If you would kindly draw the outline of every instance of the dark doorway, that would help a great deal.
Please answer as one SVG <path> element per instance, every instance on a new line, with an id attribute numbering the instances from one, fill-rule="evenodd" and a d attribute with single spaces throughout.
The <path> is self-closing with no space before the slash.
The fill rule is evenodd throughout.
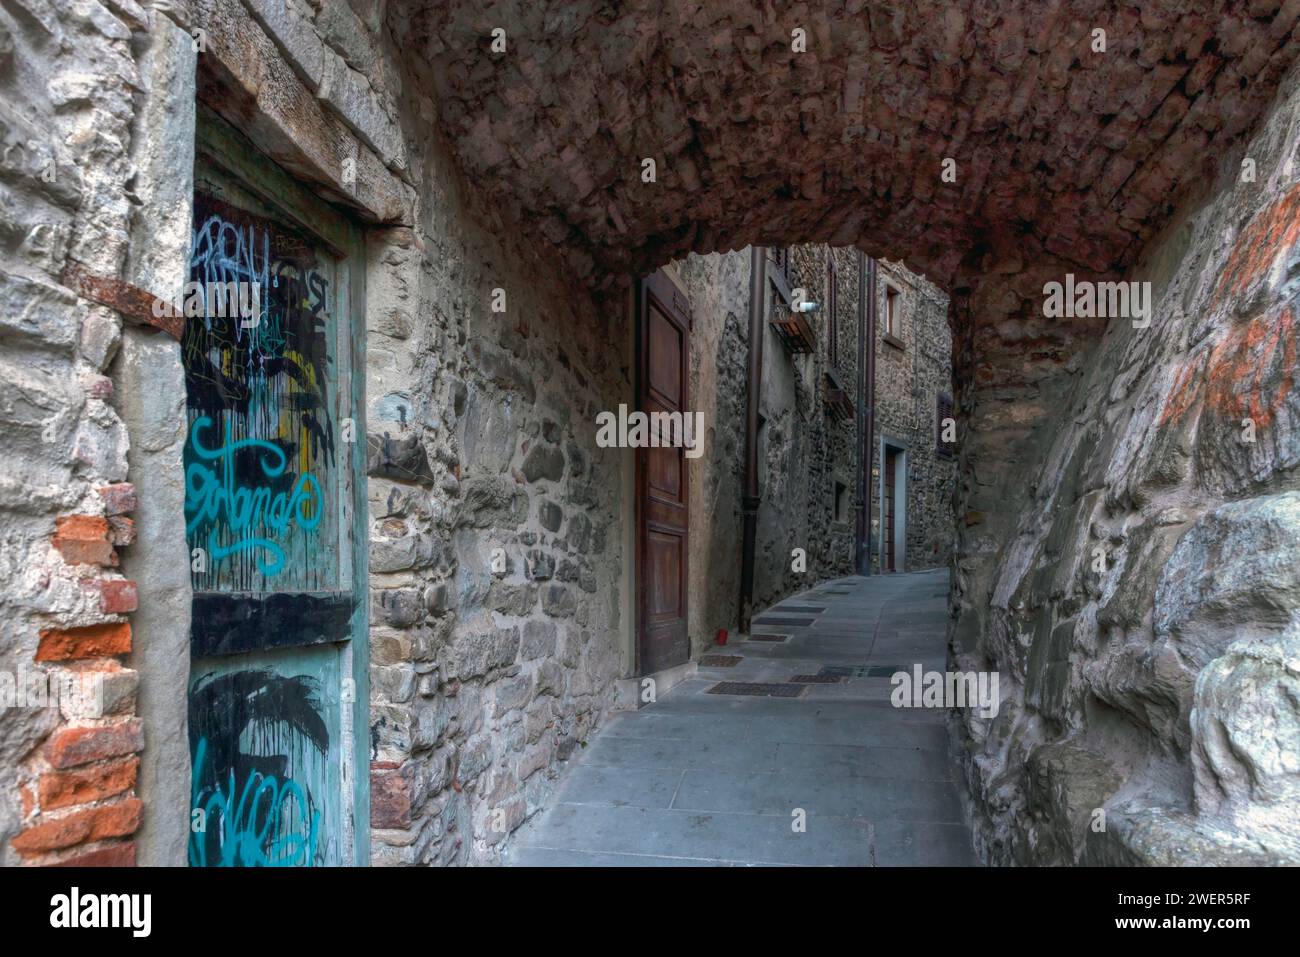
<path id="1" fill-rule="evenodd" d="M 636 449 L 637 516 L 638 670 L 644 676 L 686 662 L 690 656 L 687 621 L 688 563 L 688 484 L 684 448 L 663 446 Z M 686 295 L 662 269 L 640 282 L 637 300 L 637 408 L 646 414 L 688 412 L 690 310 Z"/>
<path id="2" fill-rule="evenodd" d="M 897 539 L 896 489 L 895 479 L 897 468 L 899 452 L 893 448 L 885 447 L 882 506 L 882 526 L 883 542 L 882 571 L 891 572 L 897 571 L 896 555 Z"/>

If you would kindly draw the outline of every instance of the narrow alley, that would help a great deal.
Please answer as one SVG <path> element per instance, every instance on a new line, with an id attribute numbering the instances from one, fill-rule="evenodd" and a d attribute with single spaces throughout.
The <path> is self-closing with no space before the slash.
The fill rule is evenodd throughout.
<path id="1" fill-rule="evenodd" d="M 1300 0 L 814 0 L 798 4 L 635 0 L 5 0 L 0 18 L 0 868 L 402 868 L 642 865 L 940 867 L 1045 869 L 1300 864 Z M 912 894 L 924 921 L 939 895 Z"/>
<path id="2" fill-rule="evenodd" d="M 975 865 L 969 832 L 962 819 L 942 710 L 890 707 L 890 675 L 919 663 L 927 670 L 944 670 L 947 587 L 947 571 L 926 572 L 833 580 L 782 601 L 755 619 L 753 637 L 710 650 L 696 674 L 640 710 L 615 715 L 563 773 L 553 804 L 517 833 L 505 862 L 525 866 L 772 865 Z M 806 814 L 806 830 L 796 829 L 798 810 Z"/>

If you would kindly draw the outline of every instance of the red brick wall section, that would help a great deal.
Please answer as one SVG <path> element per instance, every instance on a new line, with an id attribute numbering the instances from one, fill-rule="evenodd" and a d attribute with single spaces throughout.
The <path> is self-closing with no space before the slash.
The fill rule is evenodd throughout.
<path id="1" fill-rule="evenodd" d="M 138 675 L 119 661 L 132 649 L 132 630 L 127 616 L 137 609 L 136 583 L 117 576 L 117 548 L 133 541 L 134 527 L 128 514 L 136 508 L 135 489 L 129 482 L 100 487 L 103 514 L 74 514 L 57 518 L 52 544 L 94 597 L 83 605 L 86 622 L 60 621 L 40 630 L 33 668 L 84 688 L 100 687 L 90 699 L 60 698 L 58 725 L 25 759 L 22 785 L 23 827 L 10 842 L 25 864 L 40 866 L 135 866 L 137 848 L 132 838 L 142 822 L 143 804 L 135 794 L 140 754 L 144 746 L 142 724 L 135 714 Z"/>

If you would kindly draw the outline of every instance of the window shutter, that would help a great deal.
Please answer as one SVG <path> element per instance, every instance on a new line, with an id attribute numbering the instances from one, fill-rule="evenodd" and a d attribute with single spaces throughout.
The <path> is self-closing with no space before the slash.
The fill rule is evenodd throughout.
<path id="1" fill-rule="evenodd" d="M 945 458 L 951 458 L 955 452 L 954 443 L 943 442 L 944 419 L 955 418 L 953 412 L 953 402 L 950 396 L 939 394 L 936 398 L 936 454 Z"/>

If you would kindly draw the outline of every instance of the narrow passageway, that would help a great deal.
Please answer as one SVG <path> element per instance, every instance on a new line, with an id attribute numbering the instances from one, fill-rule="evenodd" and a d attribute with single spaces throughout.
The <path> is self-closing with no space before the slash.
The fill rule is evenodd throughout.
<path id="1" fill-rule="evenodd" d="M 920 663 L 926 670 L 944 670 L 948 571 L 936 571 L 832 580 L 786 599 L 755 619 L 753 637 L 716 649 L 702 660 L 699 673 L 639 710 L 615 715 L 574 758 L 548 807 L 514 836 L 504 862 L 513 865 L 787 864 L 792 865 L 974 865 L 969 832 L 962 819 L 941 709 L 900 709 L 890 706 L 890 675 Z M 767 691 L 794 697 L 718 693 L 721 682 L 773 685 Z"/>

